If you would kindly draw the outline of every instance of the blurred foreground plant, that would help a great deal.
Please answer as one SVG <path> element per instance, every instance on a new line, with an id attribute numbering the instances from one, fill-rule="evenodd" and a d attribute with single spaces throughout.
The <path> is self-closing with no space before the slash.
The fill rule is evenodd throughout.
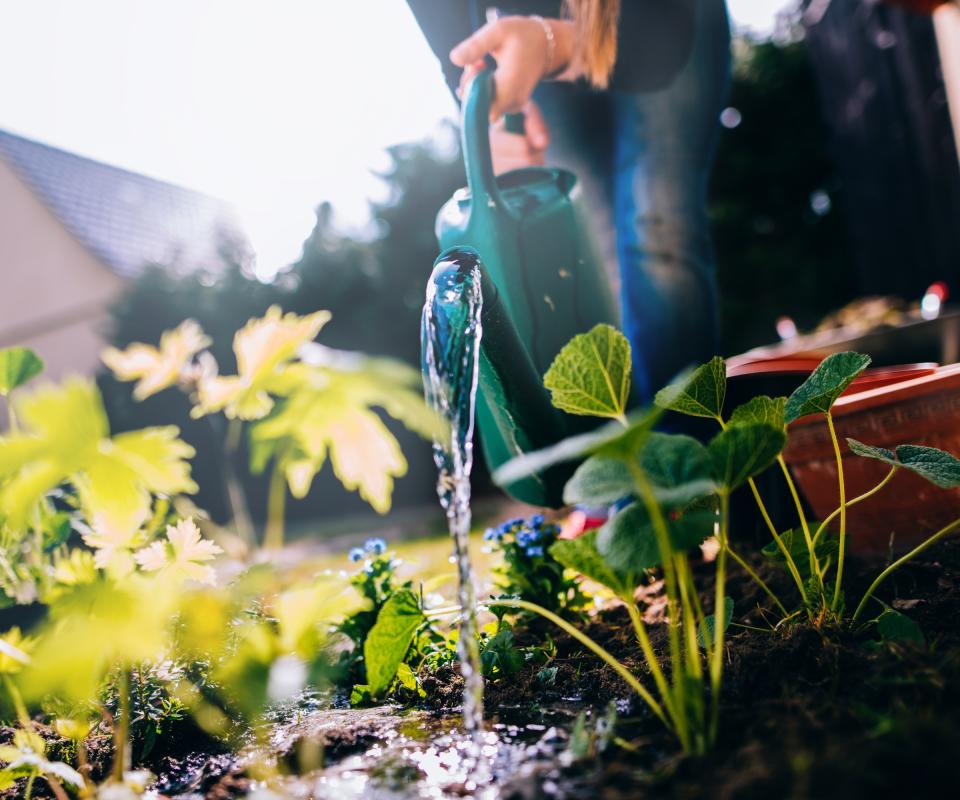
<path id="1" fill-rule="evenodd" d="M 137 342 L 123 351 L 108 349 L 102 358 L 120 380 L 139 380 L 134 394 L 140 399 L 177 383 L 193 395 L 195 418 L 221 411 L 231 423 L 227 442 L 235 449 L 240 437 L 240 422 L 248 422 L 252 472 L 259 473 L 271 467 L 265 546 L 278 547 L 283 544 L 284 514 L 287 490 L 296 498 L 306 497 L 314 478 L 328 458 L 338 479 L 347 490 L 355 490 L 381 515 L 390 509 L 394 480 L 406 473 L 407 463 L 397 441 L 374 409 L 379 409 L 429 440 L 441 423 L 423 402 L 418 372 L 398 362 L 333 350 L 311 343 L 331 316 L 325 310 L 304 316 L 284 313 L 275 305 L 261 318 L 252 319 L 235 334 L 233 345 L 238 375 L 220 375 L 212 355 L 200 351 L 210 343 L 197 324 L 189 320 L 162 335 L 159 348 Z"/>

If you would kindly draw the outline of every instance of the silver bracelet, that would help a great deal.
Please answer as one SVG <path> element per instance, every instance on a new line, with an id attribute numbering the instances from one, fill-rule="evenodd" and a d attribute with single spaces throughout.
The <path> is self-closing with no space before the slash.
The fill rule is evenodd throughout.
<path id="1" fill-rule="evenodd" d="M 555 56 L 556 46 L 556 38 L 552 27 L 549 22 L 539 15 L 530 15 L 530 19 L 537 21 L 543 29 L 546 37 L 547 48 L 543 75 L 546 77 L 551 75 Z"/>

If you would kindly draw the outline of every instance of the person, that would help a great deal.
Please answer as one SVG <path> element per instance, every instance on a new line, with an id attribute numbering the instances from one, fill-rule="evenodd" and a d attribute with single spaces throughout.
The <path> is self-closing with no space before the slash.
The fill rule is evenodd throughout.
<path id="1" fill-rule="evenodd" d="M 459 94 L 490 56 L 495 60 L 495 95 L 491 116 L 491 147 L 496 171 L 548 163 L 572 170 L 580 180 L 613 281 L 619 284 L 622 325 L 633 350 L 634 401 L 646 402 L 682 368 L 708 360 L 717 352 L 718 330 L 715 265 L 706 207 L 707 185 L 729 81 L 730 35 L 724 0 L 565 0 L 518 0 L 499 4 L 495 20 L 479 25 L 492 9 L 481 0 L 407 0 L 453 91 Z M 510 133 L 503 116 L 517 112 L 525 113 L 523 134 Z"/>

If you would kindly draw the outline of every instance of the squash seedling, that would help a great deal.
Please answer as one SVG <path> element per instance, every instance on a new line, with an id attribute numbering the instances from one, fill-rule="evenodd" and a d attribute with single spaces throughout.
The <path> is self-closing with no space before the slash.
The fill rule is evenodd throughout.
<path id="1" fill-rule="evenodd" d="M 733 602 L 725 593 L 730 494 L 774 462 L 785 442 L 784 430 L 761 420 L 719 433 L 707 446 L 688 436 L 652 431 L 661 414 L 659 408 L 629 417 L 626 412 L 630 373 L 630 350 L 625 337 L 610 326 L 600 326 L 575 338 L 560 352 L 544 379 L 557 407 L 570 413 L 609 417 L 615 421 L 597 431 L 562 442 L 547 450 L 523 456 L 503 466 L 493 477 L 502 485 L 561 461 L 585 459 L 565 487 L 565 502 L 595 505 L 627 503 L 597 532 L 552 545 L 551 554 L 566 567 L 610 588 L 626 607 L 657 696 L 645 686 L 623 664 L 571 624 L 535 604 L 500 600 L 496 603 L 528 609 L 553 621 L 609 664 L 678 738 L 685 752 L 705 752 L 716 738 L 723 665 L 724 635 L 732 618 Z M 641 579 L 652 569 L 662 569 L 667 599 L 670 679 L 662 666 L 634 596 Z M 687 553 L 715 534 L 721 546 L 716 564 L 714 614 L 704 615 Z M 674 387 L 677 401 L 703 412 L 718 413 L 723 401 L 722 387 L 707 370 L 699 370 Z M 705 688 L 710 684 L 710 711 L 705 704 Z"/>

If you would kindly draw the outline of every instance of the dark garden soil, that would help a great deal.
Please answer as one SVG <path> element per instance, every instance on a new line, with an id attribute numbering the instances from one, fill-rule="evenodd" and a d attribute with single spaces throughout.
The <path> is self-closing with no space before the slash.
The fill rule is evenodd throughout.
<path id="1" fill-rule="evenodd" d="M 803 623 L 785 625 L 773 632 L 730 628 L 725 666 L 719 742 L 713 754 L 702 758 L 678 758 L 674 743 L 638 699 L 631 699 L 619 722 L 617 734 L 637 747 L 636 752 L 612 747 L 576 781 L 585 797 L 616 798 L 940 798 L 960 796 L 957 777 L 960 766 L 960 540 L 954 538 L 927 551 L 889 578 L 878 593 L 880 598 L 918 622 L 927 645 L 879 643 L 873 626 L 859 633 Z M 534 666 L 509 679 L 487 683 L 487 710 L 579 700 L 599 711 L 611 701 L 631 697 L 627 686 L 573 639 L 551 630 L 558 649 L 554 687 L 543 687 Z M 611 609 L 590 625 L 588 633 L 619 658 L 642 673 L 630 621 L 623 609 Z M 747 624 L 766 627 L 761 609 L 770 603 L 744 574 L 735 572 L 728 583 L 730 596 L 741 598 L 734 617 Z M 848 596 L 856 601 L 884 564 L 852 561 L 847 578 Z M 432 701 L 455 706 L 459 689 L 455 677 L 428 688 Z M 760 564 L 761 576 L 783 597 L 790 597 L 791 584 L 775 566 Z M 520 643 L 535 643 L 543 631 L 517 631 Z M 658 650 L 666 643 L 662 628 L 651 635 Z"/>
<path id="2" fill-rule="evenodd" d="M 614 800 L 621 798 L 936 798 L 957 797 L 960 762 L 960 540 L 954 539 L 930 549 L 890 578 L 877 595 L 919 623 L 926 640 L 925 645 L 878 642 L 873 625 L 858 631 L 795 622 L 771 631 L 765 621 L 766 597 L 734 566 L 727 593 L 738 599 L 735 620 L 765 630 L 730 628 L 726 655 L 719 741 L 713 754 L 698 758 L 678 756 L 675 742 L 613 672 L 563 633 L 536 622 L 516 630 L 518 644 L 540 644 L 547 632 L 557 645 L 555 680 L 548 686 L 538 677 L 541 666 L 526 667 L 519 674 L 487 682 L 486 704 L 491 724 L 536 719 L 563 707 L 568 729 L 571 709 L 588 708 L 597 716 L 614 700 L 620 713 L 616 734 L 632 747 L 609 746 L 598 758 L 563 766 L 556 760 L 536 780 L 505 780 L 504 798 L 584 797 Z M 285 770 L 302 771 L 305 757 L 332 766 L 396 736 L 397 731 L 449 727 L 460 703 L 460 677 L 452 667 L 425 679 L 426 705 L 412 717 L 396 717 L 397 708 L 315 712 L 278 725 L 270 738 L 273 753 Z M 214 749 L 186 727 L 174 741 L 148 759 L 170 796 L 223 800 L 244 795 L 252 786 L 235 756 Z M 642 675 L 632 629 L 622 608 L 601 612 L 586 632 Z M 850 561 L 847 570 L 848 597 L 856 601 L 883 564 Z M 792 598 L 790 581 L 776 567 L 764 562 L 756 568 L 783 598 Z M 95 777 L 101 777 L 109 761 L 110 741 L 103 738 L 89 742 Z M 658 651 L 665 642 L 664 626 L 653 624 L 650 631 Z M 66 744 L 48 730 L 52 757 Z M 704 566 L 697 580 L 707 586 L 713 568 Z M 38 780 L 34 796 L 49 796 L 44 783 Z"/>

